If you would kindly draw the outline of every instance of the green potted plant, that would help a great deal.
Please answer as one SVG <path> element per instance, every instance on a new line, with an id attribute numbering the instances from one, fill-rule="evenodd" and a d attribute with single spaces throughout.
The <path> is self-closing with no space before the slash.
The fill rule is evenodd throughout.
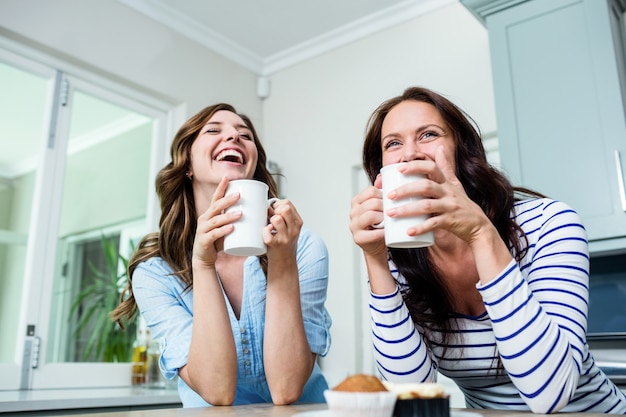
<path id="1" fill-rule="evenodd" d="M 119 302 L 121 292 L 126 283 L 128 259 L 120 254 L 115 239 L 102 235 L 101 242 L 104 258 L 104 268 L 98 269 L 89 261 L 89 268 L 91 275 L 87 285 L 81 288 L 74 301 L 69 312 L 70 320 L 75 316 L 77 320 L 73 335 L 75 339 L 85 338 L 86 342 L 82 354 L 83 361 L 108 362 L 132 362 L 132 347 L 136 337 L 137 316 L 125 324 L 125 330 L 110 319 L 109 312 L 115 308 Z"/>

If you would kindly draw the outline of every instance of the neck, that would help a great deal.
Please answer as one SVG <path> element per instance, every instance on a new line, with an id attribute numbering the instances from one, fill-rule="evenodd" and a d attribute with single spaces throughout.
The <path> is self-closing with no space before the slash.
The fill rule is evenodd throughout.
<path id="1" fill-rule="evenodd" d="M 216 186 L 202 186 L 194 182 L 193 188 L 195 208 L 196 210 L 196 217 L 198 217 L 204 213 L 208 210 L 211 204 L 212 199 L 216 189 Z"/>
<path id="2" fill-rule="evenodd" d="M 434 236 L 435 244 L 429 248 L 429 253 L 435 258 L 445 258 L 458 256 L 461 253 L 470 250 L 469 245 L 464 241 L 448 231 L 442 230 L 436 230 Z"/>

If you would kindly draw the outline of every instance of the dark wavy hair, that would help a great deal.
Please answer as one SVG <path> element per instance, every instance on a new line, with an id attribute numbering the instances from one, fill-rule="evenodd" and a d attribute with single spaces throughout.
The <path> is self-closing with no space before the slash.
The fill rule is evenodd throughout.
<path id="1" fill-rule="evenodd" d="M 120 304 L 111 313 L 111 317 L 123 327 L 123 319 L 131 319 L 138 310 L 132 289 L 132 275 L 138 264 L 153 257 L 161 257 L 168 263 L 176 275 L 191 289 L 193 285 L 191 255 L 197 223 L 197 217 L 191 181 L 187 180 L 186 173 L 191 169 L 191 147 L 202 128 L 216 112 L 224 110 L 238 114 L 252 133 L 258 154 L 257 163 L 253 178 L 268 184 L 270 197 L 277 197 L 278 193 L 277 184 L 268 169 L 266 154 L 251 120 L 245 114 L 239 114 L 231 104 L 220 103 L 205 108 L 185 122 L 174 137 L 170 150 L 171 160 L 158 174 L 155 181 L 156 191 L 160 201 L 161 213 L 159 225 L 159 232 L 146 235 L 140 242 L 129 261 L 127 272 L 128 282 L 120 297 Z M 267 271 L 267 259 L 264 254 L 260 259 L 263 270 Z"/>
<path id="2" fill-rule="evenodd" d="M 523 257 L 527 246 L 527 239 L 520 226 L 510 218 L 514 203 L 524 196 L 544 197 L 541 194 L 526 188 L 512 186 L 506 176 L 488 163 L 479 130 L 469 116 L 445 97 L 428 89 L 420 87 L 409 87 L 401 95 L 390 99 L 382 103 L 373 113 L 368 121 L 362 155 L 364 168 L 372 184 L 382 166 L 382 156 L 381 133 L 383 121 L 392 108 L 404 101 L 414 101 L 427 103 L 435 107 L 447 124 L 455 143 L 455 152 L 456 174 L 469 198 L 479 205 L 494 225 L 503 241 L 509 245 L 518 261 Z M 390 258 L 407 281 L 408 289 L 403 295 L 413 320 L 423 326 L 425 333 L 430 334 L 429 328 L 436 328 L 442 332 L 443 340 L 434 341 L 428 336 L 430 342 L 448 344 L 454 332 L 454 321 L 450 319 L 453 312 L 449 291 L 438 270 L 428 255 L 428 250 L 424 248 L 418 249 L 389 249 Z"/>

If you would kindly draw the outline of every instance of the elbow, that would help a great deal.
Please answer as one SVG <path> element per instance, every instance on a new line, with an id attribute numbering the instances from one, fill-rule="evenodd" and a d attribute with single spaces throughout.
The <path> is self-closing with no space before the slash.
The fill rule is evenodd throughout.
<path id="1" fill-rule="evenodd" d="M 197 365 L 193 367 L 188 364 L 179 370 L 179 375 L 188 386 L 191 389 L 210 405 L 219 406 L 228 406 L 233 405 L 236 396 L 237 376 L 236 366 L 229 372 L 215 369 L 206 371 L 202 367 Z M 203 369 L 199 373 L 198 369 Z"/>
<path id="2" fill-rule="evenodd" d="M 550 414 L 558 412 L 561 407 L 550 409 L 550 406 L 547 404 L 532 403 L 528 404 L 530 411 L 534 414 Z"/>
<path id="3" fill-rule="evenodd" d="M 199 392 L 198 394 L 208 403 L 214 406 L 231 406 L 234 402 L 234 392 L 230 392 L 215 390 L 211 390 L 206 392 Z"/>
<path id="4" fill-rule="evenodd" d="M 271 392 L 272 401 L 274 405 L 288 405 L 293 403 L 297 401 L 301 397 L 302 393 L 302 388 L 292 387 L 287 386 L 283 386 L 279 389 Z"/>
<path id="5" fill-rule="evenodd" d="M 544 397 L 543 399 L 537 398 L 530 400 L 527 399 L 526 402 L 531 412 L 535 414 L 552 414 L 558 412 L 569 403 L 569 397 L 563 397 L 558 401 L 556 403 L 554 397 L 550 396 L 551 397 Z"/>
<path id="6" fill-rule="evenodd" d="M 226 383 L 218 384 L 196 383 L 195 385 L 193 380 L 191 378 L 189 386 L 205 401 L 209 404 L 215 406 L 229 406 L 234 403 L 236 388 L 234 384 Z"/>

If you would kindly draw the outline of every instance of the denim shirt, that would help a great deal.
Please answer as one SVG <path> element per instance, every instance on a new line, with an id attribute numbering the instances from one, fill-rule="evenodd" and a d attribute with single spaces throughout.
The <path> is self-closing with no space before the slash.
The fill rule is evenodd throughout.
<path id="1" fill-rule="evenodd" d="M 174 275 L 169 265 L 159 256 L 140 263 L 133 273 L 132 282 L 133 293 L 139 309 L 147 324 L 154 339 L 158 340 L 161 348 L 160 368 L 166 379 L 174 379 L 178 374 L 178 370 L 187 363 L 191 339 L 193 319 L 193 291 L 185 291 L 185 284 Z M 240 318 L 236 317 L 227 298 L 226 301 L 237 352 L 238 364 L 237 386 L 234 404 L 272 402 L 265 375 L 263 361 L 263 347 L 266 292 L 266 279 L 257 257 L 249 257 L 244 262 L 243 281 L 243 293 Z M 324 305 L 326 300 L 328 279 L 328 252 L 322 239 L 303 228 L 299 237 L 296 256 L 299 274 L 302 311 L 306 335 L 312 352 L 324 357 L 330 349 L 330 331 L 331 319 Z M 328 386 L 317 363 L 298 402 L 324 402 L 323 392 Z M 179 377 L 178 390 L 184 408 L 210 406 Z"/>

